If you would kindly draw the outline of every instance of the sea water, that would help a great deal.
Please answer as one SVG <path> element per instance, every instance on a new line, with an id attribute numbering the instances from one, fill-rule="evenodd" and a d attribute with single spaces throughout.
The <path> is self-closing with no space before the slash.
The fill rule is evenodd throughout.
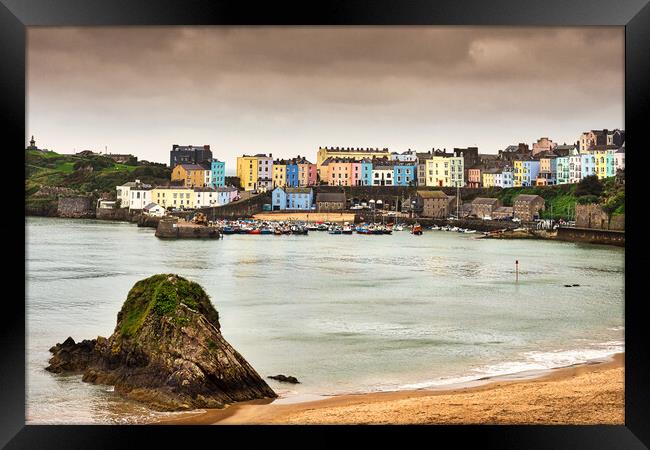
<path id="1" fill-rule="evenodd" d="M 230 235 L 220 240 L 159 240 L 152 229 L 126 223 L 31 217 L 26 219 L 27 423 L 133 423 L 150 421 L 165 415 L 119 397 L 112 387 L 82 383 L 80 375 L 56 375 L 45 371 L 51 346 L 71 336 L 77 340 L 112 334 L 118 312 L 134 282 L 157 273 L 174 273 L 202 284 L 219 312 L 223 335 L 263 377 L 280 373 L 297 377 L 302 384 L 289 385 L 267 380 L 284 400 L 347 393 L 441 387 L 491 376 L 552 369 L 601 358 L 624 350 L 624 248 L 535 240 L 478 240 L 477 235 L 429 230 L 419 237 L 404 231 L 386 235 L 331 235 L 313 230 L 308 236 Z M 515 283 L 515 260 L 519 260 L 519 281 Z"/>

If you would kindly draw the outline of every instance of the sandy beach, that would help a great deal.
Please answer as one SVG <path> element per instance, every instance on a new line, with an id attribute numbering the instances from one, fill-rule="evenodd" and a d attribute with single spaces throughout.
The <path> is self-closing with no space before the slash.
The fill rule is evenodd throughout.
<path id="1" fill-rule="evenodd" d="M 314 212 L 270 212 L 268 213 L 260 213 L 253 216 L 254 220 L 271 221 L 288 221 L 293 220 L 311 222 L 336 222 L 340 223 L 347 222 L 353 223 L 355 215 L 354 213 Z"/>
<path id="2" fill-rule="evenodd" d="M 552 370 L 538 377 L 501 377 L 488 380 L 482 385 L 442 390 L 419 390 L 336 396 L 323 400 L 285 404 L 265 400 L 240 403 L 221 410 L 212 410 L 186 414 L 172 420 L 163 420 L 159 424 L 624 424 L 624 353 L 619 353 L 609 361 L 590 363 Z"/>

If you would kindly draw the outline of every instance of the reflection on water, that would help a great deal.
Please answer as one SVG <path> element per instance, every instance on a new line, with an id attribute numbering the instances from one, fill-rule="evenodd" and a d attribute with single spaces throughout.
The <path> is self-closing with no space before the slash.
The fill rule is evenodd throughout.
<path id="1" fill-rule="evenodd" d="M 126 401 L 107 386 L 95 386 L 80 382 L 80 377 L 53 375 L 44 370 L 50 355 L 46 349 L 70 336 L 79 339 L 111 335 L 116 316 L 132 284 L 155 273 L 176 273 L 200 283 L 206 289 L 220 314 L 223 335 L 264 376 L 283 373 L 296 376 L 303 383 L 289 388 L 271 380 L 269 384 L 281 394 L 307 398 L 338 393 L 435 386 L 492 374 L 553 367 L 623 350 L 623 326 L 624 252 L 622 248 L 527 240 L 513 241 L 476 239 L 474 235 L 430 231 L 419 237 L 403 232 L 388 236 L 350 236 L 313 232 L 308 236 L 227 236 L 217 241 L 173 241 L 156 239 L 151 230 L 124 223 L 36 218 L 27 219 L 27 302 L 28 418 L 29 422 L 92 423 L 137 423 L 161 416 L 137 403 Z M 514 283 L 514 260 L 520 260 L 520 283 Z"/>

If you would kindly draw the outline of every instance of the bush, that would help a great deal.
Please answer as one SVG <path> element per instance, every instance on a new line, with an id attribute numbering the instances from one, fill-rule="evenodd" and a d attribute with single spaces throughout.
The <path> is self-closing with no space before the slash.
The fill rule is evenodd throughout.
<path id="1" fill-rule="evenodd" d="M 575 195 L 579 197 L 582 196 L 589 195 L 600 196 L 603 191 L 603 185 L 596 175 L 590 175 L 590 176 L 583 178 L 578 184 L 575 189 Z"/>

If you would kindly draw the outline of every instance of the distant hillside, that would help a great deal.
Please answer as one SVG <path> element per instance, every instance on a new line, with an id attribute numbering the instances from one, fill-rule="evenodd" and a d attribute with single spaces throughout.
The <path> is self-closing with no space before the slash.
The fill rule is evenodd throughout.
<path id="1" fill-rule="evenodd" d="M 115 196 L 115 187 L 129 181 L 138 179 L 145 183 L 156 184 L 165 184 L 170 182 L 171 169 L 161 164 L 131 165 L 116 163 L 107 157 L 97 155 L 91 156 L 80 156 L 60 154 L 53 152 L 44 152 L 37 150 L 25 150 L 25 182 L 26 212 L 41 215 L 47 215 L 56 202 L 56 192 L 64 192 L 68 194 L 94 194 L 98 196 L 102 193 L 109 193 Z"/>

